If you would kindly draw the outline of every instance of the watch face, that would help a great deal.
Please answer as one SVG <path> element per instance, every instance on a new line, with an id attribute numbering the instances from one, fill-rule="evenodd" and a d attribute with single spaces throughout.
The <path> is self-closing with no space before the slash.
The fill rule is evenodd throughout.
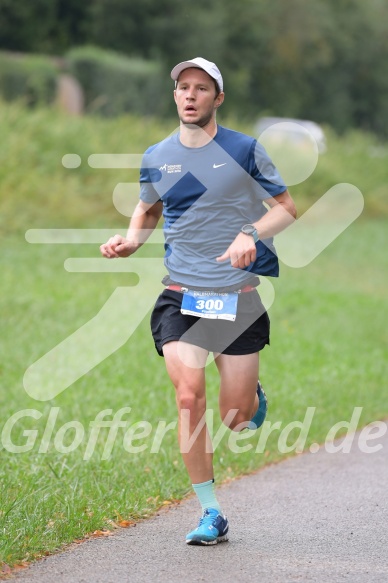
<path id="1" fill-rule="evenodd" d="M 250 235 L 254 234 L 255 230 L 255 227 L 252 225 L 244 225 L 241 230 L 244 234 L 248 234 Z"/>

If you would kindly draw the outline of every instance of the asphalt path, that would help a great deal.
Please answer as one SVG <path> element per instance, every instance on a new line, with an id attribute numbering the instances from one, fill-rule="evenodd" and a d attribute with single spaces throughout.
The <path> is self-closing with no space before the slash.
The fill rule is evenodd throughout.
<path id="1" fill-rule="evenodd" d="M 197 522 L 200 512 L 196 499 L 192 498 L 130 528 L 117 530 L 112 536 L 89 540 L 66 551 L 49 557 L 16 574 L 16 580 L 32 583 L 187 583 L 214 581 L 225 583 L 252 582 L 317 582 L 388 583 L 388 430 L 384 435 L 367 442 L 355 434 L 350 453 L 329 453 L 322 447 L 315 453 L 308 452 L 267 467 L 256 473 L 218 488 L 218 497 L 230 521 L 230 540 L 212 547 L 187 546 L 184 541 L 185 535 Z M 365 444 L 369 447 L 381 446 L 373 453 L 365 453 Z"/>

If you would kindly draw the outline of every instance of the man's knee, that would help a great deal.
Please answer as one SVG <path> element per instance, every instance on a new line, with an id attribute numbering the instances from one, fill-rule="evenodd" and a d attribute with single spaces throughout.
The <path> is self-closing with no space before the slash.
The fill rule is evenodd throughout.
<path id="1" fill-rule="evenodd" d="M 177 404 L 180 409 L 195 410 L 202 406 L 204 402 L 204 397 L 199 395 L 194 392 L 189 391 L 185 390 L 177 390 L 176 397 Z"/>
<path id="2" fill-rule="evenodd" d="M 204 389 L 202 385 L 193 384 L 188 381 L 180 381 L 176 387 L 176 401 L 179 411 L 185 410 L 194 418 L 198 418 L 198 415 L 202 415 L 206 409 L 206 399 Z"/>
<path id="3" fill-rule="evenodd" d="M 244 424 L 247 425 L 250 420 L 250 416 L 249 412 L 245 412 L 240 409 L 230 409 L 224 412 L 221 412 L 221 417 L 223 424 L 233 431 L 240 431 L 244 428 Z"/>

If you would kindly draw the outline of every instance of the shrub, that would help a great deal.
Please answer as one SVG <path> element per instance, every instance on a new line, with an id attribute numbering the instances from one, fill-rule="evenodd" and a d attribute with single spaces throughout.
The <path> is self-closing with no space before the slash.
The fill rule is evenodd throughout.
<path id="1" fill-rule="evenodd" d="M 55 65 L 47 58 L 40 56 L 32 56 L 28 55 L 18 56 L 4 53 L 0 55 L 0 94 L 7 101 L 12 101 L 18 99 L 23 100 L 29 107 L 38 104 L 47 104 L 54 101 L 56 94 L 57 79 L 58 71 Z"/>
<path id="2" fill-rule="evenodd" d="M 168 94 L 165 90 L 167 75 L 165 75 L 160 64 L 154 61 L 126 57 L 113 52 L 87 46 L 71 50 L 66 57 L 70 71 L 79 81 L 84 91 L 86 109 L 107 116 L 112 116 L 127 112 L 131 112 L 145 115 L 150 113 L 160 115 L 166 110 L 166 98 Z"/>

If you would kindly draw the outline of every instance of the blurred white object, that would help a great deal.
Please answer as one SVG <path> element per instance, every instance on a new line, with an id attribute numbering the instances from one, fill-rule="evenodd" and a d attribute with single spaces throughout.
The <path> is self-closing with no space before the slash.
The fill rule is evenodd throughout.
<path id="1" fill-rule="evenodd" d="M 315 122 L 308 120 L 302 120 L 289 118 L 271 117 L 261 117 L 255 126 L 255 132 L 259 137 L 265 131 L 267 136 L 270 135 L 274 142 L 287 142 L 296 146 L 303 146 L 306 141 L 306 136 L 308 133 L 316 143 L 319 154 L 326 152 L 326 141 L 324 133 L 321 127 Z"/>

